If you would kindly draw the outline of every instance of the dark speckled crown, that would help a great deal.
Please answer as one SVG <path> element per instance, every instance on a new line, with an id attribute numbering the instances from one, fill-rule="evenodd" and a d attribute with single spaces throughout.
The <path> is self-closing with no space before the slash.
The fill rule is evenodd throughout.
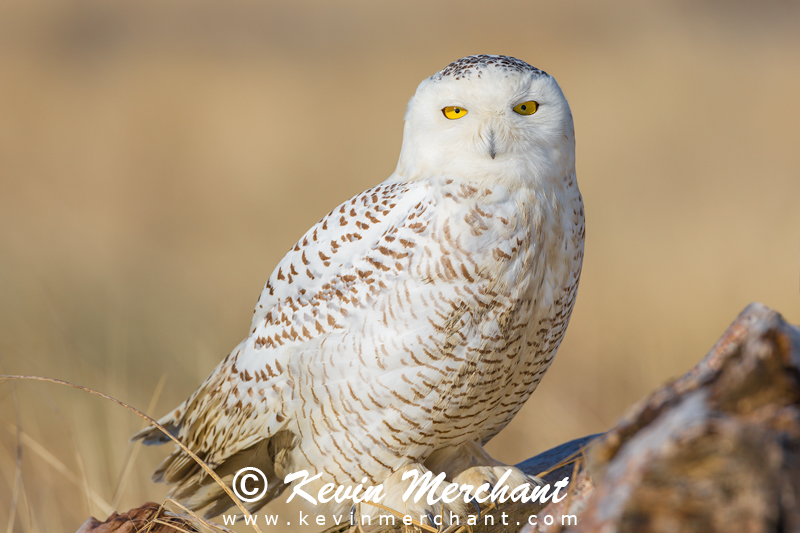
<path id="1" fill-rule="evenodd" d="M 476 74 L 480 78 L 484 70 L 489 68 L 522 73 L 531 73 L 547 75 L 547 73 L 530 65 L 525 62 L 513 57 L 494 55 L 487 55 L 483 54 L 464 57 L 450 64 L 431 77 L 437 81 L 447 77 L 451 77 L 457 80 Z"/>

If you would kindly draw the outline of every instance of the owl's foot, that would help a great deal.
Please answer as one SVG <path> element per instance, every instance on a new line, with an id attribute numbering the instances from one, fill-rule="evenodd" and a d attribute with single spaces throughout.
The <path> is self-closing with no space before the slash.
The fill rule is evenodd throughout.
<path id="1" fill-rule="evenodd" d="M 463 486 L 475 487 L 469 491 L 470 495 L 475 496 L 485 506 L 489 506 L 499 500 L 503 502 L 509 500 L 516 489 L 520 495 L 523 487 L 527 485 L 529 489 L 525 492 L 526 496 L 534 487 L 544 485 L 544 481 L 537 477 L 526 474 L 514 466 L 501 465 L 503 466 L 475 466 L 467 468 L 453 478 L 453 482 Z"/>
<path id="2" fill-rule="evenodd" d="M 463 487 L 467 487 L 468 494 L 480 501 L 484 509 L 491 506 L 498 498 L 502 501 L 506 501 L 516 489 L 523 490 L 527 484 L 529 491 L 538 486 L 544 485 L 544 481 L 537 477 L 526 474 L 516 467 L 506 465 L 491 458 L 481 446 L 474 442 L 467 442 L 455 448 L 439 450 L 430 456 L 425 465 L 436 471 L 445 472 L 447 478 Z"/>
<path id="3" fill-rule="evenodd" d="M 444 493 L 451 481 L 446 480 L 436 483 L 437 472 L 431 472 L 423 465 L 413 462 L 392 473 L 383 483 L 385 497 L 380 502 L 379 506 L 366 502 L 360 503 L 360 515 L 369 515 L 373 525 L 383 517 L 393 514 L 387 508 L 395 512 L 395 524 L 400 525 L 411 520 L 443 531 L 455 523 L 465 523 L 468 515 L 477 513 L 475 508 L 465 495 L 453 499 L 452 494 L 443 499 Z M 384 518 L 382 524 L 387 524 Z"/>

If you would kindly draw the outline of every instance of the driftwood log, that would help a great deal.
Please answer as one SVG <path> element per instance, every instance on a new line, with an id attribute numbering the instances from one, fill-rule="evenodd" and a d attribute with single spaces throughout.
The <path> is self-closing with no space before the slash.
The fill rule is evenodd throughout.
<path id="1" fill-rule="evenodd" d="M 751 304 L 739 316 L 704 359 L 683 377 L 662 387 L 630 410 L 621 422 L 587 450 L 588 468 L 578 475 L 576 493 L 567 512 L 578 517 L 578 525 L 561 529 L 558 525 L 530 527 L 530 532 L 698 532 L 800 532 L 800 329 L 785 323 L 779 314 L 759 304 Z M 558 519 L 566 508 L 566 500 L 539 510 L 539 515 L 552 514 Z"/>
<path id="2" fill-rule="evenodd" d="M 568 496 L 556 504 L 522 504 L 509 502 L 483 514 L 493 515 L 494 526 L 484 524 L 473 528 L 474 533 L 489 531 L 520 531 L 527 533 L 624 532 L 704 533 L 709 532 L 800 532 L 800 329 L 786 323 L 779 314 L 759 304 L 748 305 L 699 364 L 681 378 L 667 384 L 631 408 L 619 424 L 605 434 L 584 437 L 558 446 L 517 465 L 525 472 L 540 476 L 550 484 L 569 476 Z M 79 533 L 125 531 L 114 526 L 121 519 L 116 514 L 104 524 L 87 522 Z M 381 528 L 362 527 L 368 533 Z"/>

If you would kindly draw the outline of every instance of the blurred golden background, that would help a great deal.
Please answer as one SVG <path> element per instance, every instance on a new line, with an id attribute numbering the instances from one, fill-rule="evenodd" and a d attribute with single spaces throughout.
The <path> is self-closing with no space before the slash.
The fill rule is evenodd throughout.
<path id="1" fill-rule="evenodd" d="M 159 416 L 189 395 L 216 364 L 246 333 L 254 302 L 274 265 L 310 225 L 340 202 L 390 176 L 399 154 L 405 105 L 420 81 L 459 57 L 477 53 L 511 54 L 555 75 L 571 104 L 576 122 L 578 174 L 587 212 L 587 247 L 579 297 L 565 341 L 546 379 L 516 419 L 488 447 L 496 458 L 512 464 L 566 440 L 609 428 L 626 408 L 662 382 L 691 368 L 748 302 L 761 301 L 800 323 L 800 3 L 793 1 L 562 1 L 432 2 L 190 1 L 6 0 L 0 4 L 0 361 L 2 372 L 57 377 L 98 389 L 146 410 L 163 375 L 167 382 L 152 413 Z M 126 440 L 142 422 L 117 406 L 76 391 L 37 382 L 0 385 L 0 529 L 13 520 L 11 531 L 74 531 L 90 515 L 164 499 L 165 488 L 148 480 L 167 447 L 143 449 L 124 476 L 131 447 Z M 16 443 L 22 445 L 19 475 Z"/>

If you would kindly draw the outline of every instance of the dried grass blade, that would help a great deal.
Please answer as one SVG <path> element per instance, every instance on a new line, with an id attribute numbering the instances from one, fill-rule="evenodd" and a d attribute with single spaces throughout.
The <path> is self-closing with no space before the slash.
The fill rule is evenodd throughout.
<path id="1" fill-rule="evenodd" d="M 132 412 L 155 427 L 171 440 L 208 473 L 211 478 L 220 486 L 244 515 L 250 516 L 250 514 L 245 508 L 233 492 L 206 463 L 190 450 L 165 428 L 154 419 L 130 405 L 102 392 L 55 378 L 49 378 L 38 376 L 6 375 L 0 375 L 0 383 L 7 380 L 26 380 L 47 382 L 71 387 L 96 395 L 113 402 Z M 258 533 L 262 533 L 259 527 L 253 522 L 253 529 Z"/>
<path id="2" fill-rule="evenodd" d="M 140 446 L 132 445 L 129 449 L 128 455 L 126 459 L 125 466 L 113 494 L 111 506 L 116 509 L 132 472 L 135 461 L 141 448 Z M 167 374 L 163 374 L 159 380 L 155 388 L 148 405 L 147 412 L 154 412 L 158 401 L 165 385 L 167 378 Z"/>

